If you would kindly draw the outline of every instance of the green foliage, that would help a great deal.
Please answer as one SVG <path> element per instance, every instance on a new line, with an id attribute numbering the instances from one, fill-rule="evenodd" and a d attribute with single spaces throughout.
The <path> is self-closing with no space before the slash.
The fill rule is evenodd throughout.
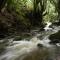
<path id="1" fill-rule="evenodd" d="M 5 10 L 3 14 L 2 12 L 2 16 L 4 17 L 4 19 L 0 16 L 2 19 L 0 20 L 5 22 L 3 23 L 7 23 L 2 27 L 5 29 L 4 27 L 7 27 L 6 30 L 7 28 L 6 33 L 8 30 L 8 34 L 9 32 L 12 33 L 10 32 L 14 33 L 16 31 L 27 31 L 27 28 L 29 32 L 30 30 L 34 25 L 34 27 L 37 26 L 42 27 L 44 22 L 49 21 L 54 22 L 57 18 L 57 17 L 60 13 L 60 11 L 59 2 L 60 4 L 59 0 L 55 1 L 57 0 L 3 0 L 7 2 L 3 3 L 6 4 L 6 10 Z"/>
<path id="2" fill-rule="evenodd" d="M 40 15 L 37 18 L 40 18 L 36 20 L 39 20 L 38 22 L 40 21 L 41 23 L 43 19 L 44 21 L 53 21 L 57 19 L 58 13 L 57 13 L 57 3 L 59 2 L 55 0 L 8 0 L 8 3 L 7 4 L 8 4 L 7 7 L 8 10 L 15 11 L 17 13 L 17 18 L 19 19 L 19 17 L 22 23 L 22 24 L 25 24 L 25 25 L 30 25 L 31 23 L 30 23 L 30 20 L 29 20 L 30 18 L 27 18 L 25 17 L 26 14 L 29 14 L 30 10 L 34 12 L 31 13 L 32 14 L 32 13 L 35 14 L 34 16 L 36 15 Z M 35 20 L 36 18 L 34 17 L 35 19 L 32 18 L 32 20 Z M 27 23 L 29 23 L 27 24 Z M 39 19 L 40 19 L 40 20 Z M 34 22 L 34 21 L 33 22 Z"/>
<path id="3" fill-rule="evenodd" d="M 21 26 L 18 28 L 21 28 L 22 26 L 23 30 L 28 28 L 30 25 L 30 21 L 25 17 L 26 13 L 28 13 L 29 12 L 27 8 L 27 0 L 9 0 L 7 4 L 8 4 L 7 7 L 8 11 L 12 13 L 14 12 L 16 14 L 14 14 L 16 18 L 17 24 L 18 26 L 16 27 Z"/>
<path id="4" fill-rule="evenodd" d="M 44 17 L 45 22 L 46 21 L 50 21 L 53 22 L 57 19 L 58 13 L 56 10 L 56 3 L 54 4 L 55 3 L 50 0 L 48 2 L 47 0 L 47 5 L 46 9 L 47 13 Z"/>

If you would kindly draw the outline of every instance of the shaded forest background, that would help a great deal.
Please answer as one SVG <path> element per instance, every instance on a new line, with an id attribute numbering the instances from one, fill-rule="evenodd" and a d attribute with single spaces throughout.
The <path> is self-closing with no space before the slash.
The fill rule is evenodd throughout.
<path id="1" fill-rule="evenodd" d="M 59 24 L 60 22 L 60 0 L 0 0 L 0 38 L 4 38 L 4 37 L 16 34 L 21 34 L 21 32 L 30 32 L 31 29 L 38 27 L 41 29 L 44 27 L 46 22 L 50 22 L 54 23 L 54 22 L 58 21 Z"/>

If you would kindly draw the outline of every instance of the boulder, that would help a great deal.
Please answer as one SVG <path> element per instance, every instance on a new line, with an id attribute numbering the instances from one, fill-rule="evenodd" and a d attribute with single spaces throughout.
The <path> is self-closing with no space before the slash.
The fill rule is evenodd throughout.
<path id="1" fill-rule="evenodd" d="M 43 45 L 39 43 L 36 45 L 41 48 L 42 46 L 43 48 Z"/>
<path id="2" fill-rule="evenodd" d="M 49 39 L 52 41 L 49 43 L 57 44 L 55 43 L 60 43 L 60 31 L 58 31 L 58 32 L 53 34 L 49 36 Z"/>

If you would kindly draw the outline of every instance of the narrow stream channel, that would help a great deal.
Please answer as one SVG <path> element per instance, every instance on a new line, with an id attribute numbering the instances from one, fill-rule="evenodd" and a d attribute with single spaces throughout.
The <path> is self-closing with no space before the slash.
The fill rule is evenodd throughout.
<path id="1" fill-rule="evenodd" d="M 28 42 L 26 39 L 24 39 L 20 41 L 14 41 L 12 40 L 14 39 L 9 39 L 14 42 L 12 42 L 12 45 L 6 47 L 5 51 L 1 54 L 0 55 L 0 60 L 60 60 L 60 46 L 54 45 L 49 44 L 50 41 L 48 37 L 50 37 L 48 36 L 54 33 L 59 31 L 60 30 L 60 26 L 56 27 L 56 25 L 54 29 L 51 28 L 51 29 L 47 27 L 48 29 L 45 30 L 47 31 L 43 31 L 39 32 L 39 30 L 36 30 L 32 31 L 36 34 L 33 36 L 32 37 Z M 9 44 L 10 44 L 10 43 L 9 42 Z"/>

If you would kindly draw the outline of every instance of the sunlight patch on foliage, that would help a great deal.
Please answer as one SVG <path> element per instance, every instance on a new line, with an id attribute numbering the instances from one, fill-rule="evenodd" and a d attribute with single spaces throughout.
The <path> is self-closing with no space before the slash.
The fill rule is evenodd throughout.
<path id="1" fill-rule="evenodd" d="M 27 0 L 26 5 L 28 10 L 32 10 L 33 8 L 33 1 L 31 0 Z"/>
<path id="2" fill-rule="evenodd" d="M 44 15 L 44 20 L 47 21 L 51 21 L 52 22 L 56 20 L 58 15 L 57 11 L 56 13 L 56 8 L 52 3 L 51 5 L 50 1 L 47 1 L 47 5 L 46 9 L 47 13 L 45 17 Z"/>

